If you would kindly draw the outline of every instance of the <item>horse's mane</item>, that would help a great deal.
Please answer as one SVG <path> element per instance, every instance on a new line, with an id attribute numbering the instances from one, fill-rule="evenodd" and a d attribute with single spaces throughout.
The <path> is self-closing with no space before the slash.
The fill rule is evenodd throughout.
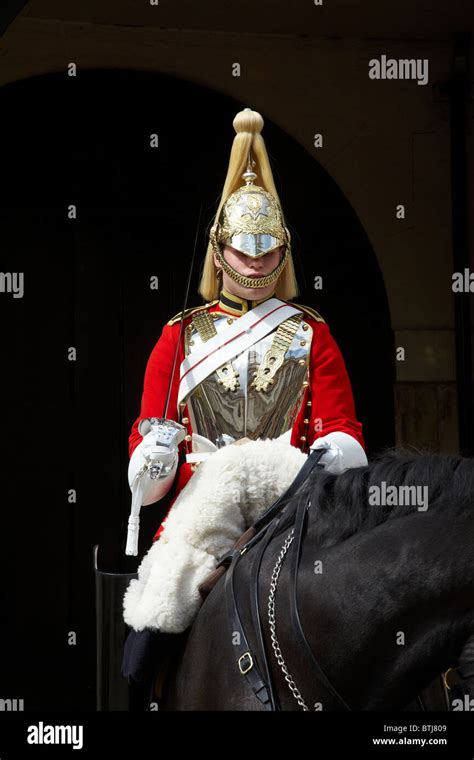
<path id="1" fill-rule="evenodd" d="M 413 503 L 393 505 L 369 503 L 369 487 L 374 486 L 380 487 L 383 480 L 387 486 L 428 486 L 428 510 L 439 509 L 449 509 L 452 516 L 457 516 L 467 509 L 474 510 L 474 459 L 452 455 L 413 451 L 399 448 L 385 450 L 365 467 L 350 469 L 339 475 L 330 474 L 319 468 L 315 468 L 299 492 L 311 500 L 310 518 L 312 534 L 323 545 L 331 545 L 341 541 L 361 530 L 369 530 L 390 519 L 398 518 L 417 511 L 419 506 Z"/>

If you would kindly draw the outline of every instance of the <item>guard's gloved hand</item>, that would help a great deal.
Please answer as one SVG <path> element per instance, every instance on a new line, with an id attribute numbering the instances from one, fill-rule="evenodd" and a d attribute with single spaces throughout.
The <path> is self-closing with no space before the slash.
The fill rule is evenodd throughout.
<path id="1" fill-rule="evenodd" d="M 132 490 L 137 478 L 142 478 L 145 474 L 147 483 L 143 488 L 143 505 L 149 504 L 165 495 L 171 486 L 178 462 L 178 446 L 184 439 L 187 430 L 180 424 L 174 421 L 157 418 L 146 418 L 140 421 L 138 429 L 143 439 L 133 452 L 129 463 L 128 474 L 129 485 Z"/>
<path id="2" fill-rule="evenodd" d="M 318 462 L 328 471 L 334 474 L 340 474 L 350 468 L 367 466 L 368 461 L 364 450 L 358 441 L 352 436 L 343 432 L 337 431 L 328 434 L 315 440 L 309 449 L 316 450 L 323 448 L 324 452 Z"/>
<path id="3" fill-rule="evenodd" d="M 178 446 L 184 439 L 186 431 L 183 425 L 174 421 L 160 418 L 144 418 L 139 424 L 138 429 L 143 439 L 133 452 L 128 466 L 128 479 L 132 494 L 132 502 L 128 525 L 127 539 L 125 553 L 129 556 L 138 556 L 138 541 L 141 507 L 146 506 L 162 499 L 170 490 L 176 474 L 178 465 Z"/>

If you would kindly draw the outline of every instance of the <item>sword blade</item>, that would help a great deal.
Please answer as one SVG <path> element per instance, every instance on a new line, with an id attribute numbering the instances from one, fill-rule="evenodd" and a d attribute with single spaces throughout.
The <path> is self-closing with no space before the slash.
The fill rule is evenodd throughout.
<path id="1" fill-rule="evenodd" d="M 179 334 L 175 350 L 172 368 L 170 376 L 167 394 L 163 413 L 162 417 L 166 419 L 169 404 L 173 381 L 181 340 L 183 329 L 184 315 L 187 304 L 195 257 L 200 226 L 202 211 L 202 204 L 201 202 L 197 223 L 193 251 L 188 276 L 183 306 L 180 322 Z"/>

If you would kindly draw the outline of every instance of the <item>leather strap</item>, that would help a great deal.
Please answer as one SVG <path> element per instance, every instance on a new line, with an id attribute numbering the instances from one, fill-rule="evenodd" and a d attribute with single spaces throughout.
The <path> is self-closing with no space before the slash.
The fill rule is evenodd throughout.
<path id="1" fill-rule="evenodd" d="M 323 684 L 326 688 L 347 711 L 351 709 L 337 691 L 316 659 L 304 634 L 299 615 L 297 600 L 297 580 L 303 539 L 305 531 L 307 515 L 311 502 L 301 497 L 297 509 L 294 532 L 293 548 L 291 562 L 289 592 L 289 603 L 292 634 L 295 635 L 297 643 L 305 655 L 317 681 Z"/>
<path id="2" fill-rule="evenodd" d="M 261 564 L 266 548 L 277 530 L 284 513 L 275 518 L 271 526 L 266 530 L 264 540 L 261 541 L 255 552 L 250 573 L 249 584 L 250 604 L 250 608 L 254 630 L 257 640 L 257 653 L 260 653 L 260 659 L 263 669 L 263 677 L 268 686 L 270 701 L 272 706 L 272 710 L 276 711 L 281 709 L 273 680 L 271 671 L 268 660 L 268 654 L 265 642 L 260 615 L 259 600 L 259 577 Z"/>
<path id="3" fill-rule="evenodd" d="M 205 579 L 198 587 L 198 589 L 202 599 L 204 600 L 216 584 L 219 579 L 224 575 L 227 570 L 228 564 L 221 561 L 224 558 L 220 558 L 219 563 L 216 567 Z M 256 532 L 254 528 L 250 526 L 239 538 L 234 545 L 233 549 L 240 549 L 254 537 Z"/>
<path id="4" fill-rule="evenodd" d="M 228 565 L 225 585 L 226 607 L 232 637 L 238 633 L 236 644 L 236 663 L 240 673 L 245 676 L 256 697 L 266 710 L 273 711 L 279 709 L 274 692 L 259 612 L 258 577 L 262 558 L 268 545 L 281 526 L 294 513 L 296 506 L 288 500 L 296 493 L 311 471 L 317 466 L 324 450 L 312 450 L 294 481 L 283 495 L 271 506 L 253 526 L 256 533 L 240 550 L 235 548 L 225 554 L 218 562 L 218 566 Z M 264 675 L 260 672 L 255 654 L 251 650 L 240 616 L 234 588 L 234 574 L 238 563 L 243 555 L 265 537 L 254 559 L 249 587 L 251 596 L 250 607 L 258 643 L 260 660 L 263 665 Z"/>
<path id="5" fill-rule="evenodd" d="M 323 449 L 312 449 L 308 454 L 306 461 L 285 493 L 276 500 L 261 516 L 254 524 L 253 527 L 257 532 L 266 524 L 268 524 L 279 511 L 283 502 L 292 498 L 298 491 L 301 485 L 305 482 L 312 471 L 318 464 L 325 450 Z"/>
<path id="6" fill-rule="evenodd" d="M 256 697 L 268 712 L 272 710 L 272 704 L 267 683 L 263 679 L 259 672 L 257 664 L 252 655 L 250 646 L 246 636 L 238 610 L 233 587 L 233 578 L 236 567 L 241 554 L 240 550 L 234 549 L 231 557 L 230 566 L 227 572 L 225 583 L 226 606 L 231 635 L 236 652 L 235 661 L 240 673 L 245 677 Z M 234 643 L 234 637 L 238 638 Z"/>

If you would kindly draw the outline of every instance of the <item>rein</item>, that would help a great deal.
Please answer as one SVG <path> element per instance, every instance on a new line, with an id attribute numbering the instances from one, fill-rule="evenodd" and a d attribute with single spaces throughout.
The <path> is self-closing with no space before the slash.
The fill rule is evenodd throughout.
<path id="1" fill-rule="evenodd" d="M 258 584 L 262 560 L 268 545 L 281 528 L 292 525 L 291 533 L 286 539 L 273 572 L 268 605 L 272 644 L 278 663 L 293 694 L 302 708 L 309 710 L 287 669 L 276 637 L 274 600 L 281 566 L 290 545 L 294 544 L 290 571 L 289 602 L 292 630 L 314 676 L 346 710 L 350 709 L 333 685 L 317 661 L 304 634 L 299 615 L 297 601 L 297 579 L 307 515 L 311 502 L 300 497 L 297 505 L 287 504 L 282 509 L 282 502 L 295 496 L 313 469 L 323 466 L 318 462 L 324 450 L 311 450 L 305 463 L 288 489 L 259 519 L 253 526 L 254 536 L 241 547 L 232 549 L 220 558 L 217 567 L 227 566 L 225 585 L 226 608 L 228 621 L 237 655 L 237 667 L 259 701 L 267 711 L 281 711 L 268 661 L 259 609 Z M 252 653 L 239 611 L 235 590 L 235 572 L 242 555 L 259 544 L 252 562 L 249 583 L 250 608 L 253 628 L 257 641 L 256 652 Z"/>

